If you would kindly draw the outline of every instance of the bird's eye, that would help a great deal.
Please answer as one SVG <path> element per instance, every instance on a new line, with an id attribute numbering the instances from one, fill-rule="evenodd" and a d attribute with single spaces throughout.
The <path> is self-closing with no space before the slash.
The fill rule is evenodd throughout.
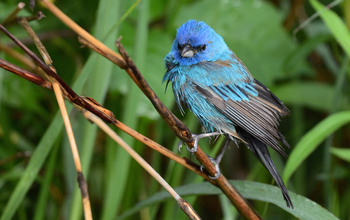
<path id="1" fill-rule="evenodd" d="M 182 45 L 179 43 L 178 42 L 177 46 L 179 50 L 182 50 L 183 49 L 183 45 Z"/>
<path id="2" fill-rule="evenodd" d="M 199 49 L 201 50 L 199 51 L 202 51 L 206 50 L 206 45 L 204 44 L 205 45 L 201 45 Z"/>

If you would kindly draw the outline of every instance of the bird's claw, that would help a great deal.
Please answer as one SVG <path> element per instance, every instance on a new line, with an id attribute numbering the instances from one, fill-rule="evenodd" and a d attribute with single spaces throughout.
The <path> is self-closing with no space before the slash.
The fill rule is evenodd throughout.
<path id="1" fill-rule="evenodd" d="M 192 134 L 194 141 L 193 147 L 191 148 L 190 149 L 187 145 L 186 147 L 187 149 L 191 154 L 191 155 L 197 151 L 198 147 L 198 142 L 201 137 L 199 136 L 201 135 Z M 178 146 L 178 150 L 181 154 L 182 153 L 181 150 L 183 142 L 183 141 L 180 140 Z"/>
<path id="2" fill-rule="evenodd" d="M 209 178 L 214 180 L 219 178 L 221 174 L 220 168 L 219 167 L 219 163 L 216 163 L 218 162 L 214 159 L 208 156 L 211 161 L 214 165 L 216 169 L 216 172 L 214 176 L 212 176 L 208 175 Z M 204 165 L 201 165 L 200 168 L 201 171 L 204 172 Z"/>
<path id="3" fill-rule="evenodd" d="M 211 133 L 196 134 L 192 134 L 193 139 L 194 141 L 192 149 L 191 147 L 190 149 L 187 145 L 187 150 L 191 153 L 195 153 L 197 151 L 198 147 L 199 140 L 206 137 L 216 136 L 222 134 L 219 132 L 213 132 Z M 178 150 L 181 154 L 182 153 L 181 150 L 183 142 L 183 141 L 180 140 L 180 141 L 178 145 Z"/>
<path id="4" fill-rule="evenodd" d="M 178 144 L 178 151 L 182 154 L 181 148 L 182 148 L 183 141 L 181 139 Z"/>
<path id="5" fill-rule="evenodd" d="M 193 148 L 189 148 L 187 145 L 187 150 L 191 153 L 195 153 L 197 151 L 198 147 L 198 142 L 200 138 L 199 139 L 199 135 L 192 134 L 194 141 Z"/>
<path id="6" fill-rule="evenodd" d="M 207 137 L 219 135 L 222 134 L 219 132 L 211 132 L 213 133 L 196 134 L 192 134 L 193 140 L 194 140 L 193 145 L 193 147 L 191 148 L 187 146 L 186 145 L 187 150 L 192 154 L 190 156 L 192 160 L 193 155 L 198 149 L 198 144 L 200 139 Z M 220 161 L 221 161 L 222 156 L 221 154 L 215 159 L 214 159 L 208 156 L 210 160 L 214 165 L 216 169 L 216 172 L 214 176 L 207 176 L 211 179 L 216 179 L 220 177 L 221 173 L 219 166 Z M 180 140 L 178 146 L 178 150 L 181 154 L 182 153 L 181 150 L 183 143 L 184 142 Z M 204 167 L 205 166 L 201 165 L 200 169 L 203 173 L 204 168 Z"/>

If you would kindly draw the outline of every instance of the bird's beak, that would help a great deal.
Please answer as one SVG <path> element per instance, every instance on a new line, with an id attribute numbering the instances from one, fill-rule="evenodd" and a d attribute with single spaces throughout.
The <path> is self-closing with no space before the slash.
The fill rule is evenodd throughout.
<path id="1" fill-rule="evenodd" d="M 183 49 L 181 53 L 181 56 L 184 57 L 194 57 L 195 52 L 194 52 L 193 48 L 189 45 L 186 45 Z"/>

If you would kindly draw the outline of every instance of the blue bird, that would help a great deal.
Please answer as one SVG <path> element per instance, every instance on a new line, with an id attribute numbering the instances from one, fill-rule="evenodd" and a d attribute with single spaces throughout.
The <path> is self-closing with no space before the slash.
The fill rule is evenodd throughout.
<path id="1" fill-rule="evenodd" d="M 293 205 L 283 182 L 270 156 L 267 145 L 286 157 L 283 146 L 289 147 L 288 143 L 278 129 L 280 118 L 290 113 L 287 107 L 267 88 L 253 77 L 243 63 L 228 47 L 221 36 L 205 23 L 201 21 L 189 20 L 178 28 L 176 38 L 173 43 L 171 50 L 164 59 L 166 68 L 163 82 L 172 83 L 173 93 L 180 111 L 184 112 L 183 106 L 188 107 L 200 121 L 206 133 L 198 135 L 193 135 L 195 142 L 195 152 L 200 138 L 223 134 L 230 140 L 241 140 L 269 171 L 281 190 L 287 206 L 293 208 Z M 215 162 L 220 163 L 221 156 Z"/>

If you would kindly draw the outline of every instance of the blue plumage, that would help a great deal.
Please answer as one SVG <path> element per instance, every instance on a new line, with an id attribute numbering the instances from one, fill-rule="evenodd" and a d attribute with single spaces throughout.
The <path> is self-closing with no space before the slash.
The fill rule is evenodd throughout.
<path id="1" fill-rule="evenodd" d="M 162 82 L 172 83 L 173 92 L 177 103 L 181 111 L 184 112 L 183 105 L 189 108 L 197 117 L 207 132 L 217 131 L 232 139 L 238 139 L 244 142 L 247 146 L 269 171 L 282 191 L 288 207 L 293 207 L 287 191 L 274 165 L 266 146 L 269 146 L 286 157 L 283 146 L 290 146 L 278 130 L 279 120 L 289 112 L 282 102 L 263 85 L 259 81 L 255 80 L 241 60 L 229 49 L 221 36 L 205 23 L 194 20 L 190 20 L 178 28 L 176 38 L 169 53 L 165 58 L 165 63 L 167 69 Z"/>

